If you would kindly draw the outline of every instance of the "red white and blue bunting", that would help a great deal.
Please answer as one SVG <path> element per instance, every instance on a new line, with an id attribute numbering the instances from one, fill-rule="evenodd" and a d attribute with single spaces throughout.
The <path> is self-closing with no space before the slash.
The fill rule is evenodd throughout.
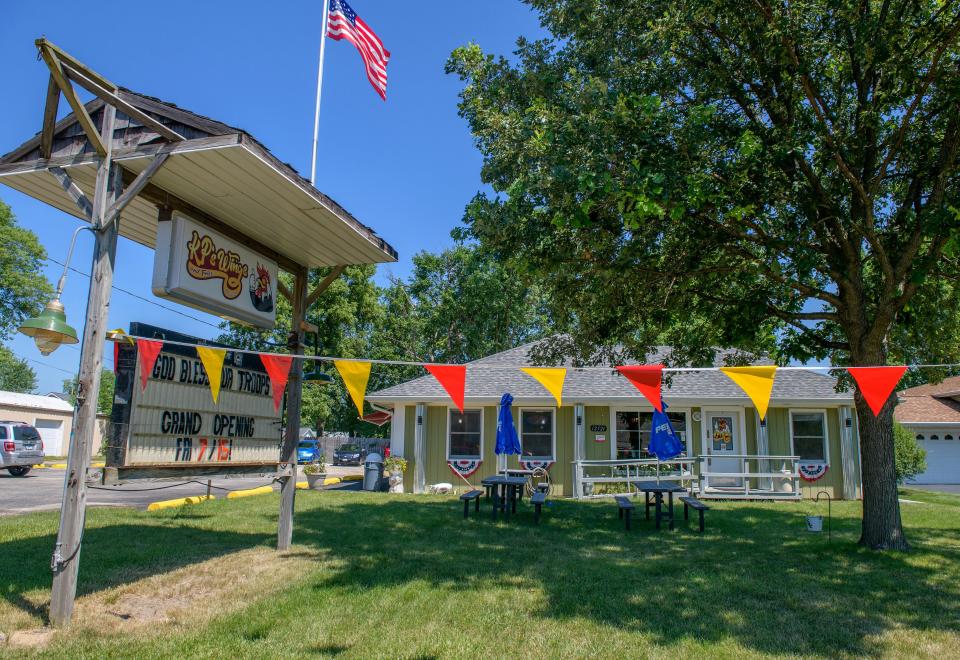
<path id="1" fill-rule="evenodd" d="M 553 461 L 545 460 L 525 460 L 527 459 L 519 459 L 519 463 L 523 469 L 530 470 L 541 469 L 548 471 L 554 463 Z"/>
<path id="2" fill-rule="evenodd" d="M 477 471 L 482 463 L 482 460 L 478 459 L 457 459 L 455 460 L 448 460 L 448 465 L 453 472 L 461 477 L 466 478 L 470 476 Z"/>
<path id="3" fill-rule="evenodd" d="M 828 465 L 823 462 L 809 462 L 807 463 L 799 463 L 798 466 L 799 475 L 804 481 L 811 482 L 815 482 L 824 476 L 828 470 Z"/>

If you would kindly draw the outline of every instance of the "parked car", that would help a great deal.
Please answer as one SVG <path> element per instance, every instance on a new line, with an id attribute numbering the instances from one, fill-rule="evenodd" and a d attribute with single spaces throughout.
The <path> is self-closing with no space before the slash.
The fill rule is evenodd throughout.
<path id="1" fill-rule="evenodd" d="M 43 462 L 44 456 L 43 441 L 38 431 L 32 426 L 23 422 L 9 421 L 0 421 L 0 469 L 7 469 L 11 475 L 18 477 L 24 476 L 29 473 L 33 465 Z"/>
<path id="2" fill-rule="evenodd" d="M 322 453 L 320 443 L 316 440 L 307 439 L 299 442 L 297 450 L 297 457 L 298 463 L 312 463 L 318 461 Z"/>
<path id="3" fill-rule="evenodd" d="M 334 451 L 333 460 L 333 465 L 361 465 L 364 453 L 358 444 L 348 443 L 340 446 Z"/>

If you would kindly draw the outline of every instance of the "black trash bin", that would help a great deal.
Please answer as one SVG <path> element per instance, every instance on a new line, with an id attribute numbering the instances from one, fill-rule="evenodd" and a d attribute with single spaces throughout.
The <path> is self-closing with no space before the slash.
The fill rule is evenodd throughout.
<path id="1" fill-rule="evenodd" d="M 370 491 L 377 491 L 383 478 L 384 466 L 384 461 L 381 455 L 376 453 L 371 453 L 366 456 L 363 485 L 363 490 Z"/>

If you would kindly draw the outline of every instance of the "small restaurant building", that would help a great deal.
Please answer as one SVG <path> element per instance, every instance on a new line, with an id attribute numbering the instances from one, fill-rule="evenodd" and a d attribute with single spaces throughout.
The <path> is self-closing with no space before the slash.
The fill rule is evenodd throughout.
<path id="1" fill-rule="evenodd" d="M 568 368 L 561 407 L 541 385 L 518 368 L 530 364 L 531 343 L 468 363 L 462 413 L 435 379 L 428 375 L 366 395 L 367 401 L 393 409 L 391 453 L 408 459 L 403 488 L 408 492 L 425 492 L 434 483 L 450 483 L 456 488 L 476 487 L 482 479 L 505 469 L 546 469 L 555 495 L 579 498 L 626 491 L 638 480 L 671 480 L 689 486 L 702 498 L 747 499 L 798 499 L 825 491 L 836 499 L 858 499 L 861 494 L 859 442 L 851 392 L 837 392 L 835 379 L 810 370 L 782 370 L 777 373 L 766 417 L 762 422 L 750 398 L 733 382 L 718 370 L 674 373 L 663 385 L 663 398 L 672 424 L 683 445 L 683 455 L 663 463 L 647 453 L 654 409 L 635 387 L 614 370 Z M 512 410 L 523 454 L 497 457 L 495 450 L 498 405 L 504 392 L 514 396 Z M 661 361 L 670 348 L 662 347 L 648 361 Z"/>

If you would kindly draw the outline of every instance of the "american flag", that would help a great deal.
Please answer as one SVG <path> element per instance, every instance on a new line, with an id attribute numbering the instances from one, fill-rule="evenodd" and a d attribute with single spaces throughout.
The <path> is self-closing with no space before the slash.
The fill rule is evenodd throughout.
<path id="1" fill-rule="evenodd" d="M 328 19 L 327 36 L 336 40 L 346 39 L 357 48 L 364 62 L 368 79 L 378 94 L 385 100 L 387 79 L 386 67 L 391 54 L 384 46 L 381 40 L 344 0 L 330 0 Z"/>

